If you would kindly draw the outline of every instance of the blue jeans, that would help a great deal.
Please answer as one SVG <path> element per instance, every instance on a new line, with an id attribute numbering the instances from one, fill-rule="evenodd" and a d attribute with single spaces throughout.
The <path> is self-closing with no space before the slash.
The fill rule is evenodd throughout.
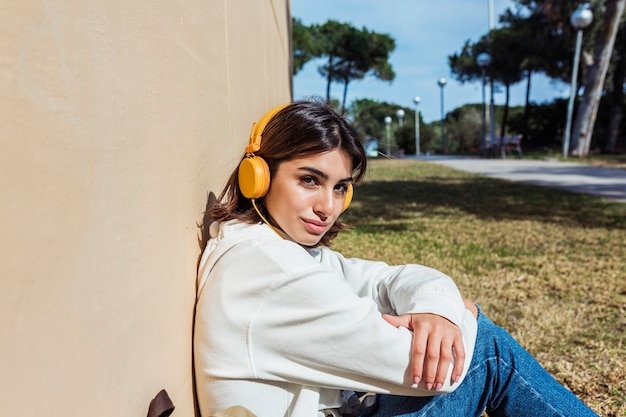
<path id="1" fill-rule="evenodd" d="M 429 397 L 409 397 L 389 395 L 379 395 L 377 409 L 369 416 L 382 417 L 422 417 L 473 416 L 480 417 L 485 409 L 490 416 L 526 417 L 530 416 L 553 417 L 577 417 L 598 416 L 573 394 L 559 383 L 526 351 L 503 329 L 495 325 L 479 308 L 478 323 L 478 334 L 473 358 L 467 376 L 458 388 L 452 393 Z"/>

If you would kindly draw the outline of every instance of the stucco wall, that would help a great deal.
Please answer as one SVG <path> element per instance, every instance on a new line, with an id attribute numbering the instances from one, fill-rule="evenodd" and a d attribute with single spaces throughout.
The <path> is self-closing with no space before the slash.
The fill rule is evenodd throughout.
<path id="1" fill-rule="evenodd" d="M 146 416 L 148 404 L 158 391 L 165 388 L 176 406 L 175 416 L 193 416 L 191 337 L 199 227 L 209 191 L 217 192 L 242 153 L 251 123 L 270 107 L 290 99 L 289 0 L 63 1 L 7 1 L 0 9 L 0 141 L 0 254 L 0 408 L 5 416 Z"/>

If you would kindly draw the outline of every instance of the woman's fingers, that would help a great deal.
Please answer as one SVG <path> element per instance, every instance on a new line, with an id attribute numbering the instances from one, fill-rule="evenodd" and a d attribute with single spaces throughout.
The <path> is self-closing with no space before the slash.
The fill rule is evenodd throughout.
<path id="1" fill-rule="evenodd" d="M 454 362 L 452 373 L 452 381 L 458 381 L 462 372 L 465 359 L 465 355 L 461 333 L 458 327 L 443 317 L 430 314 L 413 315 L 412 322 L 414 333 L 412 361 L 412 374 L 416 383 L 421 381 L 426 389 L 440 390 L 445 383 L 450 365 Z"/>
<path id="2" fill-rule="evenodd" d="M 440 390 L 445 383 L 450 366 L 454 362 L 452 373 L 452 382 L 458 382 L 463 370 L 466 356 L 460 329 L 454 324 L 443 317 L 432 314 L 406 314 L 399 316 L 383 314 L 383 319 L 395 327 L 405 327 L 413 332 L 413 339 L 411 357 L 411 370 L 414 383 L 418 385 L 421 381 L 424 387 L 429 390 L 433 389 Z"/>

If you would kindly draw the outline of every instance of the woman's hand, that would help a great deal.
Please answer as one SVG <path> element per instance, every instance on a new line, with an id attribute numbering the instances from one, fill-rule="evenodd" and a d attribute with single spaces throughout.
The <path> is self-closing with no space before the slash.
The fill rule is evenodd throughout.
<path id="1" fill-rule="evenodd" d="M 383 318 L 395 327 L 405 327 L 413 332 L 412 361 L 412 377 L 417 385 L 421 380 L 428 391 L 433 388 L 440 390 L 444 383 L 450 365 L 454 356 L 455 361 L 452 373 L 452 382 L 458 382 L 462 373 L 466 356 L 460 328 L 445 318 L 434 314 L 406 314 L 399 316 L 383 314 Z M 468 300 L 464 300 L 467 309 L 477 316 L 476 306 Z"/>

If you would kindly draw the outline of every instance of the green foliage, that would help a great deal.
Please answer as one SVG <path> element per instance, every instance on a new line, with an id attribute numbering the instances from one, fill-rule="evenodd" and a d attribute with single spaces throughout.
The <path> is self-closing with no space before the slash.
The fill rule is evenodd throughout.
<path id="1" fill-rule="evenodd" d="M 455 153 L 461 152 L 465 153 L 470 152 L 475 152 L 479 149 L 482 133 L 482 105 L 471 104 L 456 109 L 447 115 L 445 132 L 446 140 L 446 152 Z"/>
<path id="2" fill-rule="evenodd" d="M 400 149 L 403 154 L 415 154 L 415 135 L 414 116 L 409 118 L 402 126 L 396 126 L 394 133 L 394 139 L 399 151 Z M 414 119 L 412 124 L 410 119 Z"/>
<path id="3" fill-rule="evenodd" d="M 353 125 L 362 138 L 368 137 L 372 137 L 381 141 L 386 139 L 386 126 L 384 122 L 385 117 L 395 115 L 399 106 L 385 102 L 379 102 L 369 99 L 361 99 L 353 101 L 349 109 L 349 114 L 353 122 Z"/>
<path id="4" fill-rule="evenodd" d="M 491 57 L 491 63 L 484 68 L 486 78 L 506 86 L 519 82 L 522 78 L 523 71 L 522 62 L 526 55 L 527 41 L 519 37 L 514 30 L 508 27 L 491 30 L 490 34 L 485 35 L 476 43 L 466 41 L 460 53 L 451 54 L 448 58 L 453 76 L 462 83 L 481 80 L 483 76 L 483 69 L 479 65 L 477 59 L 480 54 L 484 52 L 489 53 Z"/>
<path id="5" fill-rule="evenodd" d="M 354 100 L 349 109 L 349 116 L 354 127 L 364 141 L 375 139 L 379 141 L 381 152 L 387 148 L 387 130 L 384 121 L 386 116 L 392 117 L 392 123 L 389 128 L 391 147 L 394 153 L 400 151 L 406 154 L 415 154 L 415 109 L 408 108 L 385 102 L 379 102 L 369 99 Z M 437 137 L 433 127 L 424 123 L 420 117 L 420 147 L 422 153 L 435 151 L 436 147 L 434 143 Z M 399 109 L 404 110 L 403 126 L 400 126 L 396 114 Z"/>
<path id="6" fill-rule="evenodd" d="M 556 151 L 561 147 L 567 102 L 561 98 L 549 103 L 526 103 L 525 107 L 508 108 L 508 96 L 509 87 L 525 79 L 531 81 L 534 74 L 543 73 L 549 77 L 570 83 L 576 32 L 568 20 L 580 3 L 569 0 L 515 0 L 516 6 L 500 16 L 500 27 L 482 36 L 475 42 L 467 40 L 459 52 L 452 54 L 448 58 L 453 77 L 464 83 L 479 82 L 492 77 L 496 89 L 505 89 L 507 100 L 504 106 L 495 106 L 496 135 L 523 133 L 523 148 L 549 149 Z M 332 20 L 320 25 L 304 26 L 299 19 L 293 19 L 294 73 L 312 58 L 324 57 L 324 64 L 318 69 L 327 81 L 326 98 L 331 101 L 330 89 L 332 84 L 343 84 L 343 98 L 335 106 L 341 113 L 345 112 L 347 88 L 350 83 L 368 76 L 373 76 L 385 81 L 393 81 L 394 73 L 388 61 L 389 55 L 395 48 L 395 42 L 389 35 L 377 33 Z M 622 34 L 617 38 L 614 53 L 614 66 L 609 72 L 605 89 L 607 96 L 602 98 L 592 136 L 592 151 L 609 148 L 622 153 L 626 147 L 626 119 L 622 115 L 625 107 L 624 92 L 626 37 Z M 387 137 L 384 116 L 391 116 L 390 133 L 393 151 L 401 149 L 408 154 L 415 154 L 415 108 L 405 108 L 404 126 L 399 126 L 395 113 L 401 106 L 391 103 L 362 99 L 349 104 L 349 115 L 363 140 L 376 137 L 384 150 Z M 468 104 L 449 113 L 445 121 L 445 152 L 473 152 L 478 148 L 482 134 L 482 109 L 480 104 Z M 585 72 L 597 35 L 602 29 L 600 24 L 604 0 L 591 0 L 594 22 L 585 30 L 580 80 L 584 80 Z M 421 153 L 439 152 L 441 148 L 440 121 L 429 124 L 420 123 Z M 488 52 L 493 60 L 483 71 L 475 59 L 481 52 Z M 621 32 L 626 32 L 624 23 Z"/>
<path id="7" fill-rule="evenodd" d="M 319 68 L 320 74 L 327 78 L 327 100 L 330 96 L 330 83 L 335 82 L 343 84 L 342 114 L 344 112 L 348 86 L 351 81 L 362 79 L 366 76 L 370 75 L 385 81 L 391 81 L 396 76 L 388 60 L 390 54 L 395 48 L 395 41 L 388 35 L 372 32 L 365 28 L 357 29 L 348 24 L 331 20 L 317 28 L 321 55 L 328 57 L 327 63 Z"/>
<path id="8" fill-rule="evenodd" d="M 319 49 L 314 41 L 313 34 L 310 28 L 302 23 L 300 19 L 294 18 L 292 20 L 292 37 L 293 59 L 293 75 L 297 74 L 308 61 L 320 55 Z"/>
<path id="9" fill-rule="evenodd" d="M 503 27 L 492 31 L 487 35 L 483 36 L 475 45 L 466 40 L 461 53 L 449 56 L 449 61 L 453 75 L 462 83 L 480 80 L 484 83 L 488 79 L 503 86 L 506 92 L 506 100 L 505 107 L 501 121 L 502 126 L 507 125 L 509 92 L 510 86 L 520 81 L 524 75 L 523 62 L 528 52 L 528 44 L 525 39 L 520 38 L 515 30 L 509 27 Z M 478 62 L 480 53 L 489 53 L 491 61 L 489 65 L 480 68 Z M 464 138 L 460 143 L 468 143 L 472 139 Z M 503 136 L 506 132 L 502 129 L 499 136 Z M 478 137 L 482 136 L 478 131 Z"/>
<path id="10" fill-rule="evenodd" d="M 387 115 L 393 118 L 389 129 L 392 150 L 394 153 L 401 150 L 406 154 L 415 154 L 415 110 L 386 102 L 379 102 L 369 99 L 354 100 L 349 109 L 349 119 L 361 138 L 363 142 L 374 139 L 379 141 L 381 152 L 387 149 L 386 127 L 384 120 Z M 506 134 L 513 135 L 524 132 L 523 149 L 548 150 L 558 153 L 562 145 L 562 131 L 564 126 L 567 102 L 564 98 L 550 103 L 530 103 L 526 119 L 524 106 L 509 107 L 509 118 L 505 130 Z M 476 153 L 479 149 L 482 132 L 482 104 L 467 104 L 448 113 L 445 120 L 445 147 L 447 153 Z M 420 147 L 422 153 L 439 153 L 441 148 L 440 120 L 426 125 L 420 117 Z M 603 100 L 595 129 L 593 146 L 597 153 L 604 144 L 608 127 L 608 112 L 602 110 L 607 104 Z M 502 120 L 504 106 L 494 106 L 496 120 Z M 395 113 L 401 108 L 406 112 L 401 127 Z M 618 149 L 625 149 L 626 142 L 622 136 L 617 145 Z M 333 103 L 335 108 L 339 109 L 340 104 L 336 99 Z M 626 130 L 626 120 L 622 120 L 622 130 Z M 501 127 L 498 121 L 495 128 L 500 131 Z"/>
<path id="11" fill-rule="evenodd" d="M 523 108 L 514 108 L 507 127 L 509 132 L 527 132 L 523 143 L 525 148 L 538 149 L 549 149 L 557 153 L 562 149 L 563 131 L 565 123 L 567 104 L 567 99 L 558 99 L 552 102 L 539 104 L 531 103 L 528 107 L 528 119 L 524 121 Z M 605 145 L 608 138 L 610 125 L 609 120 L 611 114 L 608 108 L 608 97 L 602 97 L 592 138 L 591 148 L 594 153 L 601 152 Z M 625 136 L 620 136 L 616 144 L 616 151 L 624 152 L 626 148 L 626 140 Z M 623 117 L 619 130 L 623 132 L 626 131 L 626 121 Z"/>
<path id="12" fill-rule="evenodd" d="M 294 66 L 294 74 L 309 60 L 315 57 L 325 57 L 325 63 L 318 68 L 319 74 L 327 79 L 326 99 L 330 101 L 331 83 L 343 84 L 342 114 L 345 109 L 348 86 L 350 82 L 362 79 L 367 76 L 372 76 L 384 81 L 392 81 L 395 76 L 393 69 L 388 60 L 395 47 L 395 40 L 387 34 L 382 34 L 371 31 L 366 28 L 358 29 L 347 23 L 330 20 L 320 25 L 304 26 L 298 18 L 293 20 Z"/>
<path id="13" fill-rule="evenodd" d="M 524 35 L 531 45 L 532 56 L 534 61 L 534 68 L 552 78 L 568 82 L 571 78 L 576 35 L 577 30 L 570 24 L 570 18 L 573 12 L 583 3 L 589 3 L 594 14 L 594 18 L 590 26 L 584 30 L 583 45 L 583 61 L 590 60 L 598 32 L 604 30 L 599 23 L 604 8 L 605 0 L 574 1 L 570 0 L 514 0 L 521 7 L 517 14 L 506 13 L 501 17 L 502 23 L 516 27 L 522 27 L 520 35 Z M 584 78 L 584 64 L 582 70 Z"/>
<path id="14" fill-rule="evenodd" d="M 575 35 L 568 21 L 570 15 L 578 5 L 570 5 L 564 9 L 562 2 L 556 1 L 547 2 L 543 1 L 537 2 L 518 1 L 520 5 L 515 12 L 508 10 L 501 16 L 501 22 L 511 30 L 515 37 L 520 40 L 520 46 L 519 54 L 522 58 L 520 65 L 521 69 L 533 72 L 542 72 L 550 77 L 566 81 L 570 78 Z M 566 16 L 562 13 L 570 11 Z"/>

